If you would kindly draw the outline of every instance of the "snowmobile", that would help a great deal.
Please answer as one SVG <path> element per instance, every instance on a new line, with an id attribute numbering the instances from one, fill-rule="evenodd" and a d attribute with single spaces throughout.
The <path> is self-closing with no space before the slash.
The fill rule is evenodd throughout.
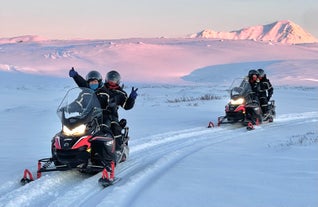
<path id="1" fill-rule="evenodd" d="M 225 116 L 218 117 L 218 126 L 228 123 L 236 123 L 240 122 L 249 129 L 254 129 L 254 125 L 258 125 L 262 123 L 269 122 L 273 122 L 275 115 L 275 101 L 273 100 L 269 101 L 268 106 L 268 112 L 265 116 L 262 112 L 258 98 L 252 91 L 249 83 L 247 78 L 235 79 L 232 84 L 229 90 L 230 95 L 230 99 L 229 103 L 225 107 Z"/>
<path id="2" fill-rule="evenodd" d="M 115 163 L 110 161 L 110 165 L 103 162 L 100 155 L 106 152 L 100 152 L 96 143 L 101 141 L 113 152 L 116 142 L 109 126 L 102 123 L 103 119 L 103 115 L 98 98 L 92 90 L 88 88 L 73 88 L 68 91 L 62 101 L 57 110 L 57 114 L 62 124 L 62 129 L 51 139 L 51 157 L 38 160 L 37 178 L 40 178 L 42 173 L 54 171 L 64 171 L 76 169 L 83 173 L 94 174 L 102 172 L 102 178 L 99 179 L 99 183 L 105 187 L 112 184 L 116 180 L 114 176 L 114 171 L 115 165 L 126 160 L 129 155 L 129 151 L 128 142 L 129 138 L 128 133 L 129 128 L 126 125 L 126 120 L 122 119 L 119 123 L 122 128 L 122 144 L 119 150 L 115 151 Z M 27 168 L 21 181 L 21 184 L 26 184 L 34 180 L 31 172 Z"/>

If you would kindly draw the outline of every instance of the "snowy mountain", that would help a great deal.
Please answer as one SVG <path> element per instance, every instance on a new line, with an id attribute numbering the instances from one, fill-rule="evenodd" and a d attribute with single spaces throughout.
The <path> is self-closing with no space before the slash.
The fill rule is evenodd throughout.
<path id="1" fill-rule="evenodd" d="M 298 25 L 291 21 L 287 20 L 278 21 L 270 24 L 264 25 L 260 25 L 244 28 L 236 31 L 226 32 L 218 32 L 211 30 L 207 29 L 195 34 L 194 34 L 189 37 L 196 38 L 211 38 L 222 39 L 243 40 L 266 41 L 283 43 L 292 44 L 307 43 L 311 43 L 318 42 L 318 39 L 317 39 Z"/>

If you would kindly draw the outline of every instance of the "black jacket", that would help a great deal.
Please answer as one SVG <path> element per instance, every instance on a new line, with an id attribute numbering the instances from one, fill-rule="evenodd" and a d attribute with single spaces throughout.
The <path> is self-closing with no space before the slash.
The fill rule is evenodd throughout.
<path id="1" fill-rule="evenodd" d="M 266 76 L 264 76 L 260 81 L 260 87 L 259 96 L 262 97 L 266 97 L 268 101 L 269 101 L 273 94 L 273 90 L 274 90 L 271 83 L 270 84 L 269 78 L 268 80 Z"/>
<path id="2" fill-rule="evenodd" d="M 78 87 L 82 87 L 89 88 L 89 84 L 87 82 L 81 75 L 77 74 L 73 77 L 73 78 L 76 83 L 78 86 Z"/>
<path id="3" fill-rule="evenodd" d="M 118 110 L 119 106 L 120 106 L 126 110 L 132 109 L 135 103 L 135 99 L 132 98 L 127 96 L 127 94 L 120 86 L 112 87 L 107 83 L 105 83 L 103 87 L 99 88 L 96 92 L 96 93 L 101 105 L 102 110 L 103 108 L 103 114 L 104 122 L 105 124 L 107 120 L 114 121 L 118 121 Z"/>
<path id="4" fill-rule="evenodd" d="M 249 77 L 249 81 L 251 89 L 252 93 L 251 91 L 252 98 L 253 100 L 257 100 L 258 102 L 259 98 L 260 86 L 260 82 L 255 80 L 253 80 L 250 78 Z"/>

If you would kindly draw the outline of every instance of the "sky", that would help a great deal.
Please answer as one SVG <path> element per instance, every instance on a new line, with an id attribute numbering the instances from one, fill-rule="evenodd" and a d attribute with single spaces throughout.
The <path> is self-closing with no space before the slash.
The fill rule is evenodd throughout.
<path id="1" fill-rule="evenodd" d="M 318 37 L 318 28 L 315 23 L 318 18 L 318 2 L 315 0 L 282 0 L 278 1 L 274 0 L 226 0 L 222 1 L 212 0 L 132 0 L 125 1 L 109 0 L 71 0 L 65 1 L 61 0 L 49 1 L 27 0 L 6 0 L 1 2 L 0 13 L 0 37 L 14 37 L 24 35 L 38 35 L 50 39 L 72 39 L 76 38 L 93 39 L 115 39 L 137 37 L 183 37 L 190 34 L 196 33 L 205 29 L 211 29 L 215 31 L 231 31 L 251 26 L 268 24 L 280 20 L 290 20 L 294 22 L 316 37 Z"/>

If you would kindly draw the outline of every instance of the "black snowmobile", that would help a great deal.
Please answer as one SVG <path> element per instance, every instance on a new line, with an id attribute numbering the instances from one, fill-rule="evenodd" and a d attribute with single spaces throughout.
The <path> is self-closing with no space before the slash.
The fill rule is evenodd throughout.
<path id="1" fill-rule="evenodd" d="M 249 129 L 254 129 L 254 125 L 258 125 L 265 122 L 273 122 L 275 115 L 275 101 L 273 100 L 269 101 L 268 106 L 268 114 L 264 115 L 262 112 L 259 101 L 257 96 L 252 92 L 251 87 L 247 79 L 243 78 L 244 79 L 235 79 L 232 84 L 229 90 L 230 94 L 230 99 L 229 103 L 225 107 L 225 116 L 218 117 L 218 126 L 227 123 L 235 123 L 240 122 Z"/>
<path id="2" fill-rule="evenodd" d="M 41 178 L 41 173 L 53 171 L 63 171 L 77 169 L 81 172 L 91 174 L 102 172 L 102 178 L 98 181 L 104 186 L 110 185 L 115 180 L 114 171 L 115 165 L 126 160 L 129 155 L 128 138 L 128 129 L 125 119 L 121 119 L 120 124 L 123 129 L 122 138 L 122 148 L 114 153 L 116 141 L 111 131 L 109 126 L 102 124 L 103 115 L 98 98 L 92 90 L 88 88 L 73 88 L 68 91 L 58 108 L 57 112 L 62 124 L 62 130 L 53 137 L 51 147 L 52 157 L 38 160 L 37 178 Z M 34 180 L 30 171 L 26 169 L 20 183 L 25 184 Z M 106 163 L 102 156 L 111 157 L 115 156 L 115 162 Z M 100 142 L 107 150 L 101 148 Z"/>

